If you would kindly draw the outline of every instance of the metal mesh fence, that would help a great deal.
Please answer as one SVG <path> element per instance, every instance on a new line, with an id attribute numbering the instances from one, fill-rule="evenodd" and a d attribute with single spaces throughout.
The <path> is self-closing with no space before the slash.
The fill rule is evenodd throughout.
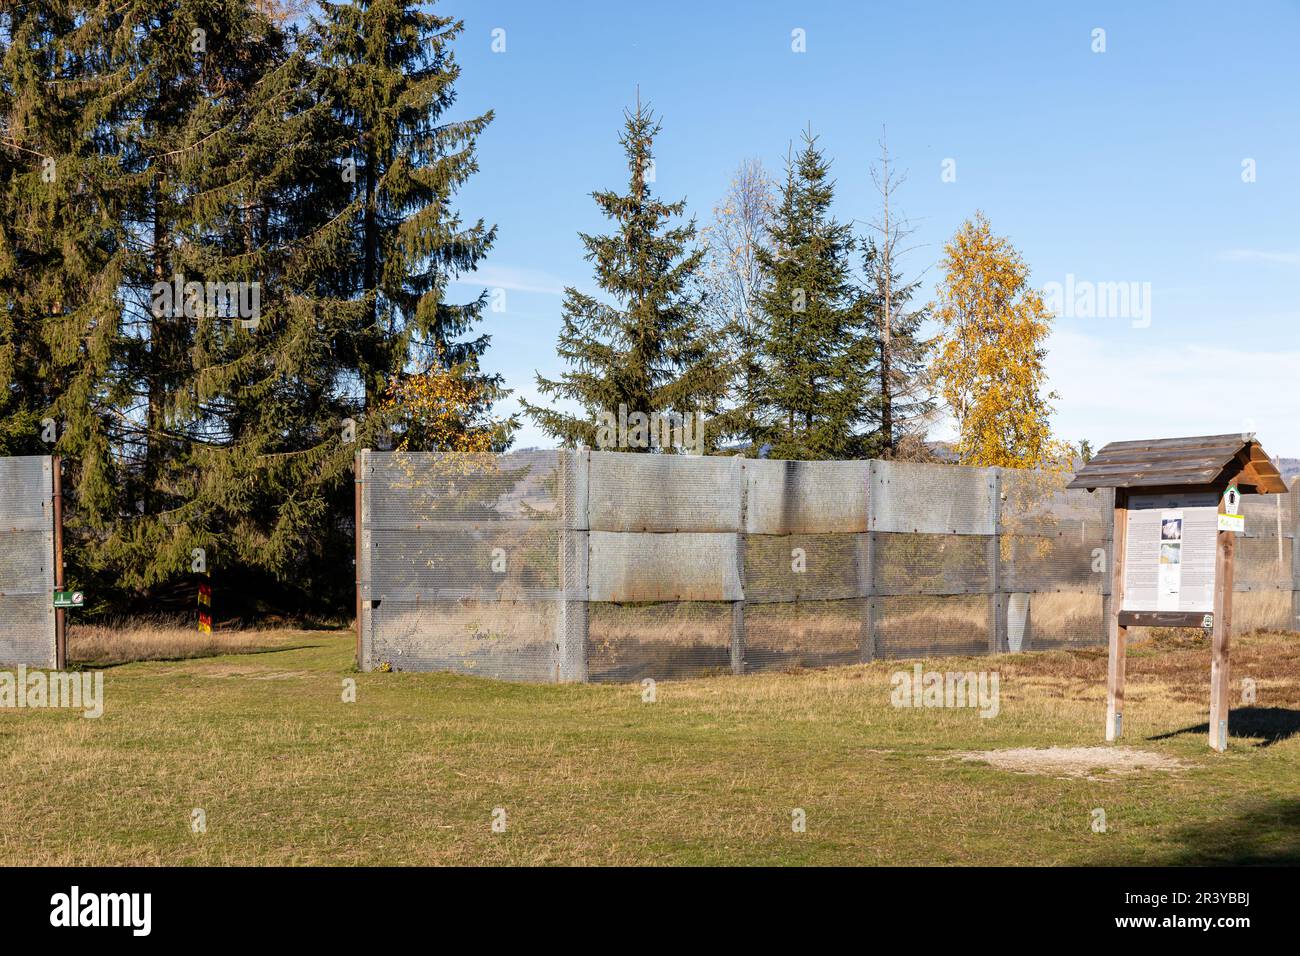
<path id="1" fill-rule="evenodd" d="M 628 681 L 846 664 L 875 659 L 1105 645 L 1115 494 L 1066 489 L 1070 475 L 891 462 L 795 462 L 576 451 L 534 451 L 494 456 L 362 452 L 361 666 L 454 671 L 521 680 Z M 1236 629 L 1293 627 L 1296 611 L 1297 494 L 1246 497 L 1246 533 L 1237 541 Z"/>
<path id="2" fill-rule="evenodd" d="M 541 681 L 584 677 L 569 670 L 581 656 L 570 645 L 575 636 L 582 638 L 581 610 L 587 600 L 586 461 L 578 468 L 579 453 L 550 451 L 495 455 L 446 455 L 363 451 L 358 459 L 358 475 L 362 485 L 359 578 L 361 665 L 365 669 L 383 666 L 408 670 L 449 670 L 507 679 Z"/>
<path id="3" fill-rule="evenodd" d="M 52 599 L 55 578 L 54 571 L 53 508 L 52 495 L 53 466 L 51 457 L 26 457 L 0 458 L 0 666 L 24 665 L 51 668 L 55 666 L 55 615 Z"/>

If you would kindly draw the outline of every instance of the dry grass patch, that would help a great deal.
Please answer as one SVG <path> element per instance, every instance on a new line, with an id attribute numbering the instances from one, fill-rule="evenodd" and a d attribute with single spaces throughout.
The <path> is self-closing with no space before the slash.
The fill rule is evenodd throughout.
<path id="1" fill-rule="evenodd" d="M 248 654 L 283 647 L 285 631 L 255 629 L 201 633 L 192 625 L 186 627 L 171 621 L 136 619 L 125 622 L 98 624 L 70 624 L 68 631 L 68 657 L 71 662 L 94 666 L 107 666 L 138 661 L 181 660 L 230 654 Z"/>
<path id="2" fill-rule="evenodd" d="M 1259 702 L 1234 709 L 1229 754 L 1208 752 L 1203 697 L 1182 701 L 1176 684 L 1207 685 L 1207 648 L 1134 649 L 1124 747 L 1103 747 L 1105 651 L 926 659 L 928 669 L 1000 671 L 1003 707 L 995 720 L 965 708 L 897 708 L 891 702 L 891 672 L 911 663 L 892 660 L 798 673 L 659 682 L 655 704 L 645 702 L 641 685 L 530 685 L 443 674 L 356 673 L 350 633 L 246 634 L 245 645 L 272 644 L 264 655 L 118 666 L 104 674 L 105 714 L 96 721 L 60 709 L 0 713 L 0 864 L 754 864 L 1016 865 L 1300 862 L 1300 690 L 1295 637 L 1257 635 L 1234 642 L 1234 676 L 1259 680 Z M 508 810 L 508 833 L 491 831 L 497 807 Z M 1107 833 L 1092 830 L 1092 810 L 1106 808 Z M 792 832 L 792 809 L 806 810 L 807 832 Z M 193 809 L 206 812 L 207 832 L 190 830 Z"/>

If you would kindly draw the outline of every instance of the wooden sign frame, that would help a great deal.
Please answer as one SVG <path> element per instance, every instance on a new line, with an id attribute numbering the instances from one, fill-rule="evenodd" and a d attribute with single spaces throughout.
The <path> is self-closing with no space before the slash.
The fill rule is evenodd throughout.
<path id="1" fill-rule="evenodd" d="M 1131 495 L 1138 494 L 1183 496 L 1192 493 L 1214 492 L 1219 515 L 1225 515 L 1225 492 L 1236 485 L 1242 493 L 1265 494 L 1286 493 L 1289 489 L 1274 465 L 1252 434 L 1119 442 L 1109 444 L 1079 470 L 1067 488 L 1111 488 L 1115 489 L 1111 601 L 1107 622 L 1108 656 L 1105 737 L 1112 742 L 1122 736 L 1128 628 L 1133 627 L 1205 627 L 1205 612 L 1125 611 L 1125 577 Z M 1217 521 L 1211 641 L 1209 744 L 1216 751 L 1227 750 L 1228 738 L 1233 579 L 1236 533 L 1231 522 Z"/>
<path id="2" fill-rule="evenodd" d="M 1106 741 L 1113 742 L 1122 735 L 1124 690 L 1126 673 L 1127 632 L 1130 627 L 1203 627 L 1205 614 L 1201 612 L 1154 612 L 1124 611 L 1129 491 L 1118 487 L 1115 491 L 1111 609 L 1108 618 L 1108 648 Z M 1227 749 L 1229 708 L 1230 654 L 1235 535 L 1233 531 L 1217 530 L 1216 535 L 1215 574 L 1211 647 L 1209 745 L 1220 753 Z M 1231 481 L 1217 487 L 1218 513 L 1224 514 L 1224 494 Z M 1172 489 L 1149 489 L 1155 494 Z M 1186 487 L 1171 490 L 1185 493 Z"/>

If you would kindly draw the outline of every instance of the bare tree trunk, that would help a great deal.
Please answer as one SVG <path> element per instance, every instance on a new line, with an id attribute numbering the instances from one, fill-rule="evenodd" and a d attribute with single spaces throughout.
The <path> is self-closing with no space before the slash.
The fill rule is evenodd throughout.
<path id="1" fill-rule="evenodd" d="M 894 298 L 893 276 L 897 259 L 906 251 L 898 247 L 915 231 L 907 219 L 896 216 L 892 201 L 893 194 L 906 179 L 906 175 L 899 176 L 893 172 L 887 143 L 882 134 L 880 167 L 872 167 L 872 178 L 881 197 L 881 216 L 870 224 L 879 238 L 876 292 L 880 301 L 878 328 L 880 347 L 879 379 L 881 404 L 880 433 L 883 458 L 890 459 L 896 457 L 899 447 L 898 424 L 895 405 L 898 399 L 894 334 Z"/>
<path id="2" fill-rule="evenodd" d="M 892 331 L 891 302 L 893 259 L 893 232 L 890 217 L 890 201 L 892 190 L 887 146 L 882 143 L 885 188 L 882 192 L 884 224 L 883 260 L 884 294 L 881 339 L 881 358 L 882 436 L 884 444 L 884 457 L 889 460 L 895 457 L 893 430 L 893 398 L 891 385 L 892 349 Z"/>
<path id="3" fill-rule="evenodd" d="M 162 436 L 165 426 L 165 384 L 163 370 L 168 357 L 167 345 L 169 316 L 151 302 L 148 362 L 145 375 L 147 398 L 143 476 L 143 509 L 145 514 L 153 514 L 157 509 L 157 487 L 160 477 L 160 464 L 163 453 Z M 168 281 L 165 249 L 166 229 L 162 207 L 162 185 L 156 181 L 152 205 L 152 272 L 155 283 Z M 183 307 L 183 302 L 172 301 L 172 312 Z"/>
<path id="4" fill-rule="evenodd" d="M 359 370 L 364 381 L 365 411 L 370 412 L 377 402 L 376 386 L 374 380 L 374 368 L 378 358 L 375 354 L 377 335 L 377 280 L 378 258 L 377 187 L 374 150 L 367 145 L 366 155 L 365 202 L 363 228 L 364 258 L 363 271 L 363 294 L 369 296 L 369 304 L 367 312 L 368 324 L 362 332 L 359 354 Z"/>

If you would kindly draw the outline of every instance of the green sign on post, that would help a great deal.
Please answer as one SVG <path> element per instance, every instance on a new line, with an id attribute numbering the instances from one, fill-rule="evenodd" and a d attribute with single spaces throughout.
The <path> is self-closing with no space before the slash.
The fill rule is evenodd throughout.
<path id="1" fill-rule="evenodd" d="M 84 602 L 84 593 L 80 591 L 59 591 L 57 590 L 53 592 L 53 606 L 56 608 L 75 608 L 83 606 Z"/>

